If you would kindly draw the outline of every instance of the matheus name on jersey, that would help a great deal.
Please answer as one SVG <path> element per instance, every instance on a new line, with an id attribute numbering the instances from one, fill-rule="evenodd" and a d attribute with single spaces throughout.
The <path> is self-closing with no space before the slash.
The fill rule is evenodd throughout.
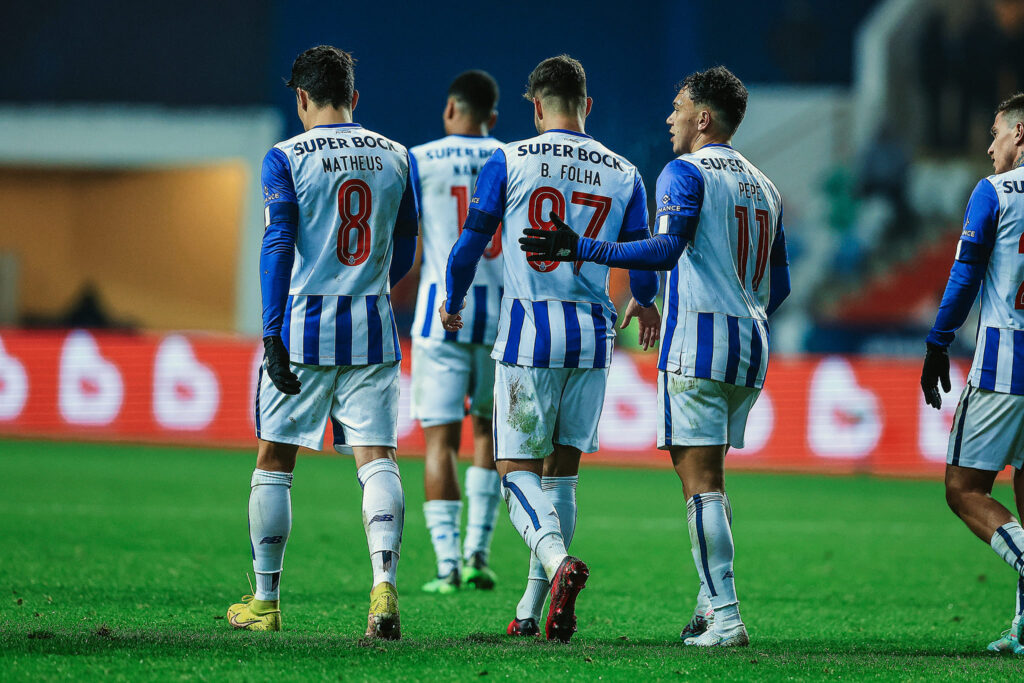
<path id="1" fill-rule="evenodd" d="M 785 261 L 785 249 L 774 244 L 781 233 L 782 202 L 773 183 L 737 151 L 725 144 L 710 144 L 692 153 L 684 154 L 668 164 L 658 180 L 656 225 L 659 233 L 672 233 L 672 216 L 699 216 L 691 241 L 671 273 L 666 287 L 659 368 L 664 371 L 751 387 L 761 388 L 767 371 L 769 338 L 766 309 L 769 299 L 769 259 Z"/>
<path id="2" fill-rule="evenodd" d="M 390 302 L 388 278 L 396 230 L 416 234 L 415 204 L 410 181 L 408 154 L 403 146 L 356 124 L 318 126 L 272 148 L 264 160 L 263 175 L 268 231 L 273 221 L 291 218 L 298 222 L 294 242 L 295 258 L 280 332 L 293 362 L 316 365 L 358 365 L 396 361 L 401 355 Z M 266 335 L 267 320 L 276 317 L 264 310 Z"/>
<path id="3" fill-rule="evenodd" d="M 448 256 L 465 222 L 480 170 L 491 155 L 502 143 L 491 137 L 451 135 L 410 149 L 413 185 L 420 209 L 421 236 L 423 256 L 415 317 L 412 330 L 414 336 L 476 344 L 493 344 L 497 329 L 501 298 L 503 262 L 499 229 L 479 264 L 461 317 L 467 322 L 461 330 L 450 332 L 444 330 L 437 319 L 437 312 L 445 293 L 445 272 Z"/>
<path id="4" fill-rule="evenodd" d="M 548 215 L 553 211 L 588 237 L 612 241 L 649 237 L 645 191 L 635 166 L 583 133 L 551 129 L 532 139 L 507 144 L 493 154 L 482 171 L 470 207 L 503 222 L 504 284 L 499 329 L 491 357 L 506 363 L 537 367 L 566 368 L 606 368 L 610 362 L 616 313 L 608 292 L 609 267 L 593 263 L 528 262 L 517 241 L 528 227 L 555 229 Z"/>

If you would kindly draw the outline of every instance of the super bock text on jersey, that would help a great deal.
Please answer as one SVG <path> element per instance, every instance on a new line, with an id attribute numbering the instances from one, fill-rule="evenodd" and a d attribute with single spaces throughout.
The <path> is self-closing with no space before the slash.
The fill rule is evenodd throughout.
<path id="1" fill-rule="evenodd" d="M 395 235 L 416 235 L 417 219 L 406 148 L 355 123 L 319 126 L 273 147 L 264 159 L 263 176 L 268 232 L 278 223 L 297 225 L 293 239 L 294 259 L 285 296 L 266 291 L 282 284 L 264 281 L 264 336 L 280 333 L 293 362 L 311 365 L 360 365 L 395 361 L 401 356 L 390 301 L 388 275 Z"/>
<path id="2" fill-rule="evenodd" d="M 502 291 L 503 261 L 500 229 L 496 231 L 478 266 L 462 315 L 467 322 L 463 330 L 445 331 L 437 321 L 437 309 L 444 297 L 445 270 L 449 253 L 465 223 L 480 170 L 501 143 L 491 137 L 456 135 L 449 136 L 409 149 L 413 184 L 420 210 L 421 238 L 423 256 L 412 336 L 417 337 L 476 344 L 492 344 L 497 330 Z"/>
<path id="3" fill-rule="evenodd" d="M 591 263 L 528 262 L 516 243 L 526 228 L 555 229 L 548 215 L 552 212 L 572 224 L 585 226 L 585 236 L 614 241 L 648 238 L 646 195 L 636 167 L 584 133 L 551 129 L 532 139 L 506 144 L 494 153 L 481 172 L 465 227 L 491 235 L 503 220 L 504 286 L 499 327 L 492 357 L 505 363 L 543 368 L 607 368 L 610 361 L 616 313 L 608 292 L 609 267 Z"/>
<path id="4" fill-rule="evenodd" d="M 666 287 L 659 368 L 663 371 L 761 389 L 767 371 L 769 338 L 767 321 L 770 293 L 769 266 L 784 266 L 787 262 L 783 228 L 781 198 L 772 181 L 734 149 L 726 144 L 711 144 L 668 163 L 658 180 L 656 226 L 658 234 L 677 234 L 689 241 L 676 266 L 671 270 Z"/>

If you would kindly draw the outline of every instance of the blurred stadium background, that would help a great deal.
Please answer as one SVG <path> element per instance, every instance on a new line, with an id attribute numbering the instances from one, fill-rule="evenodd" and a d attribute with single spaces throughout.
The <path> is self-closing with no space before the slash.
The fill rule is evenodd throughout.
<path id="1" fill-rule="evenodd" d="M 671 155 L 664 123 L 676 83 L 692 70 L 724 62 L 749 85 L 752 99 L 735 144 L 776 181 L 784 196 L 793 272 L 793 295 L 773 320 L 773 361 L 766 390 L 752 417 L 748 448 L 731 456 L 735 467 L 923 474 L 941 471 L 954 400 L 940 414 L 927 411 L 916 387 L 922 343 L 944 286 L 965 201 L 976 179 L 991 172 L 984 151 L 993 106 L 1024 85 L 1024 3 L 1019 0 L 898 0 L 821 3 L 805 0 L 637 3 L 624 13 L 618 3 L 599 0 L 580 8 L 528 1 L 501 8 L 464 4 L 402 6 L 400 12 L 323 2 L 230 1 L 186 7 L 155 6 L 123 11 L 118 3 L 56 3 L 45 13 L 26 3 L 6 7 L 6 54 L 0 65 L 0 413 L 0 435 L 251 446 L 251 399 L 260 315 L 257 263 L 261 233 L 260 160 L 269 146 L 300 131 L 292 95 L 282 84 L 295 54 L 322 41 L 353 51 L 361 97 L 356 119 L 409 146 L 438 137 L 445 90 L 453 75 L 471 66 L 489 70 L 503 87 L 497 136 L 508 141 L 533 134 L 530 111 L 519 97 L 529 70 L 542 58 L 564 50 L 583 61 L 596 105 L 587 130 L 639 165 L 649 188 Z M 601 460 L 626 463 L 655 461 L 654 354 L 618 354 L 603 421 Z M 416 272 L 395 288 L 396 317 L 406 334 L 412 322 Z M 402 406 L 402 452 L 417 452 L 421 435 Z M 973 340 L 968 332 L 957 339 L 959 392 Z M 614 280 L 617 301 L 627 296 L 621 272 Z M 625 333 L 619 345 L 629 349 L 634 335 Z"/>

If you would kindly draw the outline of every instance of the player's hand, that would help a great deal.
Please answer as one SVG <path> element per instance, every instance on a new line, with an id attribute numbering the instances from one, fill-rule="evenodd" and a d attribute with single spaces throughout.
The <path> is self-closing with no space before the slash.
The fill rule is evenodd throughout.
<path id="1" fill-rule="evenodd" d="M 277 389 L 285 394 L 296 395 L 300 393 L 301 383 L 298 378 L 290 369 L 288 353 L 280 336 L 274 335 L 262 338 L 264 343 L 267 374 Z"/>
<path id="2" fill-rule="evenodd" d="M 533 262 L 556 261 L 577 261 L 579 236 L 554 212 L 550 212 L 549 217 L 556 227 L 555 231 L 532 228 L 524 229 L 524 236 L 519 239 L 522 251 L 528 252 L 527 260 Z"/>
<path id="3" fill-rule="evenodd" d="M 450 332 L 455 332 L 463 327 L 462 315 L 458 313 L 453 314 L 449 313 L 445 310 L 446 301 L 442 303 L 439 309 L 439 313 L 443 329 Z"/>
<path id="4" fill-rule="evenodd" d="M 633 297 L 627 306 L 620 329 L 625 329 L 634 316 L 638 320 L 638 342 L 645 350 L 655 347 L 660 337 L 661 315 L 654 303 L 647 307 L 641 306 Z"/>
<path id="5" fill-rule="evenodd" d="M 921 384 L 926 403 L 936 409 L 941 409 L 942 401 L 937 384 L 941 381 L 942 388 L 945 393 L 949 393 L 951 389 L 949 373 L 950 366 L 948 352 L 945 348 L 929 343 L 928 344 L 922 371 Z"/>

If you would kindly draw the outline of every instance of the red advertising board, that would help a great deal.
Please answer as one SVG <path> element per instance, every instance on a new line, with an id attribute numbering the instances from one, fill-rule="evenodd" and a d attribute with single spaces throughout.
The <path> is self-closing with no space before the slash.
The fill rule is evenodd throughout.
<path id="1" fill-rule="evenodd" d="M 117 440 L 151 443 L 191 443 L 249 448 L 254 445 L 253 402 L 257 367 L 262 358 L 262 345 L 254 339 L 193 334 L 117 334 L 79 330 L 46 332 L 0 329 L 0 435 L 72 439 Z M 967 365 L 953 363 L 954 394 L 947 396 L 941 412 L 926 407 L 919 388 L 919 364 L 911 360 L 834 356 L 772 357 L 766 386 L 747 423 L 746 448 L 729 453 L 730 468 L 922 475 L 941 473 L 956 399 L 965 381 Z M 616 464 L 663 464 L 667 455 L 654 449 L 657 421 L 662 418 L 657 407 L 655 354 L 617 352 L 613 361 L 600 429 L 601 450 L 587 459 Z M 422 453 L 422 430 L 409 416 L 409 346 L 404 342 L 399 417 L 400 453 Z"/>

